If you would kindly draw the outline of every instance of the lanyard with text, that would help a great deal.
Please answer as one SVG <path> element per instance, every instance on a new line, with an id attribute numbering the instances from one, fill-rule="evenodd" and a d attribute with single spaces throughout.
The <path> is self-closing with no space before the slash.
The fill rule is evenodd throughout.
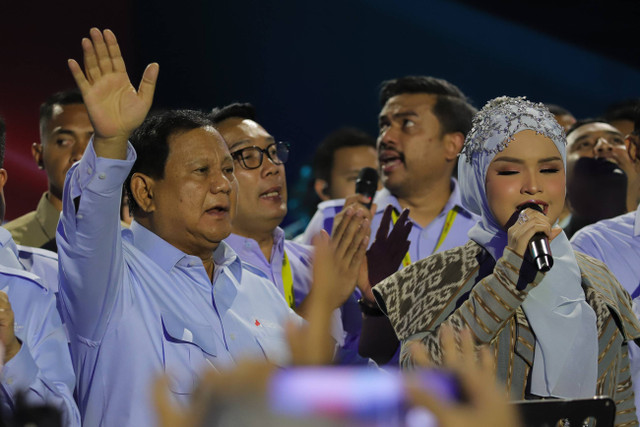
<path id="1" fill-rule="evenodd" d="M 454 206 L 448 213 L 435 248 L 434 247 L 433 253 L 435 253 L 444 241 L 448 234 L 459 210 L 458 206 Z M 402 264 L 404 268 L 411 264 L 411 260 L 410 255 L 408 250 L 403 259 Z M 392 221 L 394 226 L 399 216 L 399 214 L 395 208 L 392 212 Z"/>
<path id="2" fill-rule="evenodd" d="M 295 308 L 295 303 L 293 289 L 293 280 L 291 267 L 285 250 L 284 254 L 282 268 L 282 275 L 285 297 L 286 300 L 289 306 L 293 309 Z"/>

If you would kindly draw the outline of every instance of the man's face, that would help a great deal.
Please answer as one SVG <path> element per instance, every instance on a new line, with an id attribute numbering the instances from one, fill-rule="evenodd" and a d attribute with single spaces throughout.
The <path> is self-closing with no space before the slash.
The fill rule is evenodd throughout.
<path id="1" fill-rule="evenodd" d="M 447 164 L 440 124 L 432 109 L 436 102 L 436 96 L 428 94 L 402 94 L 390 98 L 383 108 L 379 116 L 378 152 L 383 185 L 395 195 L 399 197 L 410 194 L 411 190 L 420 188 L 442 178 L 443 174 L 450 174 L 454 164 Z"/>
<path id="2" fill-rule="evenodd" d="M 581 157 L 602 158 L 617 164 L 621 166 L 628 158 L 624 142 L 624 138 L 620 131 L 607 123 L 599 122 L 585 124 L 576 129 L 567 136 L 567 157 L 568 161 L 573 162 Z"/>
<path id="3" fill-rule="evenodd" d="M 287 212 L 287 190 L 284 164 L 277 165 L 272 162 L 264 152 L 262 163 L 257 169 L 246 169 L 241 161 L 235 160 L 235 173 L 239 188 L 237 213 L 233 223 L 234 232 L 245 235 L 250 234 L 254 231 L 273 230 L 281 223 Z M 231 153 L 235 153 L 245 148 L 254 146 L 263 150 L 275 142 L 274 138 L 262 127 L 254 121 L 240 118 L 230 118 L 221 122 L 217 128 L 224 138 Z"/>
<path id="4" fill-rule="evenodd" d="M 330 184 L 320 197 L 324 200 L 345 198 L 355 193 L 355 183 L 361 169 L 367 167 L 378 170 L 378 155 L 376 149 L 370 146 L 350 146 L 341 148 L 334 152 L 333 159 L 333 166 L 330 177 Z"/>
<path id="5" fill-rule="evenodd" d="M 231 222 L 235 211 L 237 192 L 237 183 L 234 176 L 234 164 L 224 141 L 217 131 L 210 126 L 177 133 L 168 137 L 169 153 L 165 167 L 164 179 L 154 180 L 152 190 L 153 210 L 152 231 L 185 253 L 205 256 L 231 233 Z"/>
<path id="6" fill-rule="evenodd" d="M 84 104 L 69 104 L 67 105 L 54 105 L 52 118 L 41 126 L 41 143 L 34 143 L 32 147 L 32 153 L 38 165 L 46 171 L 48 179 L 50 193 L 61 200 L 65 176 L 72 164 L 81 158 L 93 133 L 93 128 Z"/>

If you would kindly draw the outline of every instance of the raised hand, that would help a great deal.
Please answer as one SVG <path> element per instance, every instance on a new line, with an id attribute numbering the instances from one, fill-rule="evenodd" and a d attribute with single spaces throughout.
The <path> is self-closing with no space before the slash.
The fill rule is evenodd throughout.
<path id="1" fill-rule="evenodd" d="M 444 368 L 449 370 L 455 374 L 459 381 L 467 401 L 458 403 L 447 402 L 435 394 L 423 389 L 417 381 L 413 381 L 416 376 L 409 378 L 408 394 L 410 399 L 414 404 L 426 407 L 437 417 L 439 427 L 454 427 L 468 425 L 487 427 L 516 427 L 522 425 L 519 415 L 515 407 L 509 404 L 505 393 L 496 385 L 494 356 L 487 347 L 481 347 L 477 352 L 470 330 L 464 329 L 460 334 L 460 349 L 456 343 L 455 335 L 452 328 L 443 325 L 440 330 L 440 337 L 444 362 Z M 411 349 L 412 357 L 417 364 L 427 368 L 434 365 L 431 361 L 427 349 L 418 343 L 413 343 Z"/>
<path id="2" fill-rule="evenodd" d="M 366 267 L 367 271 L 366 278 L 361 278 L 358 283 L 358 286 L 366 300 L 373 302 L 373 295 L 370 288 L 387 277 L 396 272 L 408 250 L 410 245 L 408 238 L 410 232 L 413 224 L 408 218 L 409 210 L 405 209 L 399 216 L 390 233 L 389 230 L 393 209 L 392 205 L 388 205 L 385 209 L 383 216 L 374 241 L 366 253 Z"/>
<path id="3" fill-rule="evenodd" d="M 94 145 L 97 153 L 100 144 L 108 147 L 107 152 L 98 154 L 104 157 L 124 158 L 126 154 L 126 142 L 131 132 L 143 122 L 151 106 L 160 65 L 156 63 L 148 64 L 137 91 L 131 83 L 116 38 L 112 31 L 107 29 L 103 32 L 93 27 L 90 31 L 90 39 L 82 38 L 82 44 L 84 59 L 84 72 L 76 61 L 71 58 L 68 62 L 69 68 L 83 96 L 95 133 Z"/>

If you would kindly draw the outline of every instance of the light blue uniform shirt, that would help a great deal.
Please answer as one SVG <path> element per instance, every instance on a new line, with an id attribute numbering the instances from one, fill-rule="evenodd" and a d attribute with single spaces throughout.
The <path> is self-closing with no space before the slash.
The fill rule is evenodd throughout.
<path id="1" fill-rule="evenodd" d="M 49 291 L 53 292 L 56 298 L 56 307 L 60 316 L 62 316 L 60 304 L 58 297 L 58 258 L 57 253 L 44 249 L 18 245 L 14 241 L 9 231 L 0 226 L 0 265 L 4 265 L 8 267 L 20 269 L 31 273 L 39 277 Z"/>
<path id="2" fill-rule="evenodd" d="M 640 319 L 640 205 L 637 210 L 614 218 L 602 220 L 581 229 L 574 234 L 571 240 L 572 246 L 577 250 L 604 262 L 633 299 L 633 308 L 636 315 Z M 640 419 L 640 348 L 633 342 L 629 342 L 630 367 L 635 398 L 636 412 Z"/>
<path id="3" fill-rule="evenodd" d="M 15 409 L 15 400 L 18 392 L 24 392 L 28 403 L 34 405 L 50 404 L 61 411 L 64 426 L 80 426 L 80 415 L 73 397 L 73 391 L 76 379 L 73 371 L 65 333 L 56 308 L 56 301 L 52 292 L 48 290 L 38 277 L 21 269 L 6 267 L 6 253 L 3 253 L 3 263 L 0 267 L 0 290 L 7 293 L 14 315 L 14 334 L 22 343 L 20 351 L 4 365 L 0 379 L 1 392 L 0 401 L 4 412 L 9 413 Z M 13 262 L 18 262 L 16 257 Z"/>
<path id="4" fill-rule="evenodd" d="M 171 392 L 178 401 L 186 403 L 204 368 L 226 368 L 240 359 L 255 357 L 283 364 L 289 357 L 284 335 L 285 321 L 302 322 L 270 282 L 245 269 L 233 250 L 223 242 L 214 252 L 215 271 L 212 285 L 200 258 L 184 253 L 134 221 L 129 230 L 120 230 L 119 214 L 122 186 L 135 160 L 135 152 L 129 144 L 127 160 L 97 158 L 91 141 L 80 162 L 75 164 L 67 174 L 63 198 L 63 213 L 57 232 L 60 266 L 60 291 L 78 383 L 79 405 L 84 424 L 88 426 L 149 426 L 157 424 L 151 397 L 152 382 L 163 372 L 169 375 Z"/>
<path id="5" fill-rule="evenodd" d="M 453 223 L 442 244 L 437 250 L 439 252 L 463 245 L 469 240 L 467 233 L 472 226 L 478 221 L 479 217 L 472 213 L 462 206 L 459 189 L 456 182 L 453 178 L 451 182 L 452 190 L 450 197 L 442 211 L 434 220 L 424 228 L 409 218 L 413 224 L 409 237 L 410 243 L 409 253 L 412 262 L 422 259 L 436 252 L 436 246 L 439 240 L 448 214 L 453 208 L 457 206 L 458 212 Z M 337 199 L 319 203 L 317 211 L 304 233 L 295 240 L 309 245 L 314 235 L 324 228 L 331 235 L 334 218 L 342 209 L 344 204 L 344 199 Z M 402 212 L 399 201 L 385 188 L 375 193 L 374 202 L 378 206 L 372 220 L 370 245 L 373 242 L 385 209 L 388 204 L 392 205 L 398 213 Z"/>
<path id="6" fill-rule="evenodd" d="M 410 219 L 413 225 L 408 238 L 410 241 L 409 254 L 412 262 L 425 258 L 433 253 L 442 251 L 466 244 L 469 239 L 467 234 L 469 230 L 480 218 L 462 206 L 459 188 L 456 181 L 452 178 L 451 183 L 452 193 L 441 213 L 430 223 L 425 228 Z M 343 326 L 347 334 L 342 356 L 346 363 L 360 364 L 366 363 L 366 359 L 359 358 L 357 354 L 358 340 L 361 328 L 361 316 L 359 307 L 356 302 L 360 297 L 360 293 L 357 288 L 354 296 L 348 300 L 342 308 Z M 319 203 L 317 210 L 304 233 L 294 239 L 302 243 L 309 243 L 313 237 L 322 229 L 331 234 L 335 217 L 342 209 L 344 205 L 344 199 L 337 199 Z M 384 188 L 376 193 L 373 201 L 378 206 L 372 220 L 370 244 L 372 244 L 381 222 L 384 211 L 387 205 L 392 205 L 398 213 L 402 212 L 399 202 L 387 189 Z M 435 250 L 439 240 L 449 212 L 456 207 L 458 211 L 453 223 L 440 246 Z M 398 364 L 398 351 L 389 364 Z"/>
<path id="7" fill-rule="evenodd" d="M 311 290 L 312 280 L 313 247 L 285 239 L 284 231 L 280 227 L 276 227 L 273 232 L 274 242 L 270 262 L 265 258 L 256 240 L 231 233 L 224 241 L 237 253 L 245 266 L 254 272 L 267 278 L 273 283 L 280 294 L 284 297 L 283 264 L 285 250 L 292 274 L 294 301 L 296 306 L 302 303 Z M 331 333 L 336 342 L 341 347 L 344 343 L 344 332 L 342 326 L 340 309 L 336 309 L 332 316 L 332 329 Z"/>

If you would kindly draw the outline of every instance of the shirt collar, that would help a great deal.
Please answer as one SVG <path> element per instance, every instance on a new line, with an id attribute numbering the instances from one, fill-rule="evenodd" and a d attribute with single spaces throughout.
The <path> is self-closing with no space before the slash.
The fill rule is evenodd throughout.
<path id="1" fill-rule="evenodd" d="M 637 209 L 636 208 L 634 223 L 634 236 L 636 236 L 640 235 L 640 204 Z"/>
<path id="2" fill-rule="evenodd" d="M 169 273 L 176 264 L 182 259 L 191 255 L 185 253 L 169 243 L 134 220 L 133 220 L 128 232 L 132 235 L 134 246 L 159 265 L 165 271 Z M 227 244 L 223 240 L 213 254 L 214 263 L 217 271 L 221 268 L 227 267 L 240 284 L 242 275 L 242 265 L 234 250 Z"/>
<path id="3" fill-rule="evenodd" d="M 474 215 L 462 205 L 461 198 L 460 188 L 455 178 L 451 178 L 451 185 L 452 191 L 450 196 L 442 211 L 445 214 L 455 207 L 457 206 L 461 212 L 464 212 L 467 216 L 471 217 Z M 387 205 L 391 204 L 398 212 L 403 211 L 396 197 L 391 194 L 388 189 L 384 188 L 382 190 L 378 191 L 373 201 L 377 204 L 377 212 L 383 212 Z"/>
<path id="4" fill-rule="evenodd" d="M 232 233 L 224 241 L 246 261 L 245 257 L 249 257 L 249 260 L 257 254 L 262 258 L 264 257 L 256 240 L 251 238 Z M 274 241 L 273 245 L 272 254 L 275 252 L 281 252 L 284 250 L 285 234 L 283 229 L 277 226 L 272 233 Z"/>
<path id="5" fill-rule="evenodd" d="M 175 265 L 179 261 L 183 258 L 188 255 L 166 241 L 134 220 L 129 229 L 133 236 L 133 242 L 134 246 L 159 265 L 164 270 L 168 273 Z"/>
<path id="6" fill-rule="evenodd" d="M 19 254 L 17 246 L 12 238 L 11 233 L 3 227 L 0 227 L 0 247 L 7 248 L 13 252 L 17 259 Z"/>

